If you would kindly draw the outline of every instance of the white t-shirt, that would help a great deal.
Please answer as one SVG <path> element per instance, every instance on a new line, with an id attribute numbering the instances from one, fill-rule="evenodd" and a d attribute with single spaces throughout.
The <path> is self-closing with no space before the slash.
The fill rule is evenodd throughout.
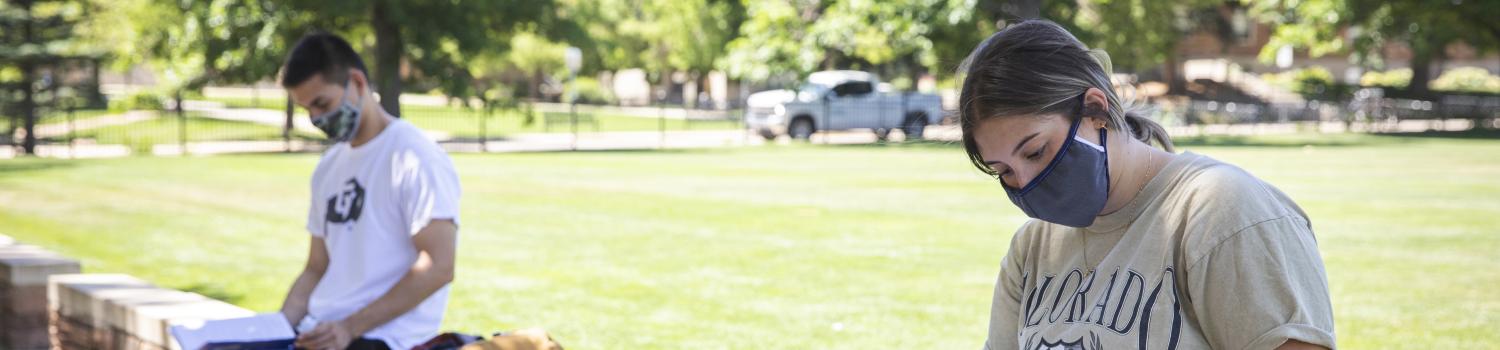
<path id="1" fill-rule="evenodd" d="M 346 143 L 338 143 L 326 151 L 313 174 L 311 184 L 312 199 L 307 224 L 309 233 L 324 240 L 329 258 L 329 266 L 309 298 L 308 315 L 320 323 L 345 319 L 383 295 L 403 277 L 416 259 L 416 250 L 412 237 L 434 219 L 452 219 L 457 224 L 460 185 L 452 164 L 445 152 L 413 125 L 396 118 L 370 142 L 355 148 Z M 409 349 L 426 341 L 437 334 L 445 310 L 449 286 L 444 286 L 411 310 L 361 336 L 381 340 L 394 349 Z"/>

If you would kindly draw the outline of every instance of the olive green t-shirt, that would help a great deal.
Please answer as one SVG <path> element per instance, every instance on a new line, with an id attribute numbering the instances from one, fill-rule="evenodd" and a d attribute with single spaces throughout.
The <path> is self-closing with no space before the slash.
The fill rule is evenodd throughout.
<path id="1" fill-rule="evenodd" d="M 1291 339 L 1334 348 L 1334 326 L 1325 270 L 1306 214 L 1282 192 L 1237 167 L 1191 152 L 1177 155 L 1122 209 L 1100 217 L 1088 228 L 1073 228 L 1032 219 L 1014 235 L 996 284 L 986 349 L 1273 349 Z"/>

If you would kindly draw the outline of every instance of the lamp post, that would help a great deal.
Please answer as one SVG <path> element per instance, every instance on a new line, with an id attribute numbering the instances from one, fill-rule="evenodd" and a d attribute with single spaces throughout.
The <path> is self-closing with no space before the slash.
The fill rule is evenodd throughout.
<path id="1" fill-rule="evenodd" d="M 568 92 L 566 96 L 570 111 L 571 126 L 573 136 L 570 148 L 576 151 L 578 140 L 578 118 L 576 108 L 576 75 L 582 64 L 582 53 L 580 48 L 570 46 L 565 49 L 564 54 L 565 63 L 570 73 Z"/>

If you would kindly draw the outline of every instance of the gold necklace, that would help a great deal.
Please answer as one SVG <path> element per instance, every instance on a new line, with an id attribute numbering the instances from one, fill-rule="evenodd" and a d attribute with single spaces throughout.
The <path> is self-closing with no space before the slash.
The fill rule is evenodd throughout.
<path id="1" fill-rule="evenodd" d="M 1085 266 L 1091 272 L 1097 269 L 1098 264 L 1102 264 L 1102 261 L 1094 263 L 1090 257 L 1090 247 L 1088 243 L 1088 229 L 1080 230 L 1080 236 L 1082 243 L 1082 248 Z M 1154 161 L 1154 153 L 1148 147 L 1148 159 L 1143 170 L 1149 173 L 1157 171 Z M 1141 180 L 1141 185 L 1132 197 L 1132 201 L 1143 192 L 1144 188 L 1149 184 L 1150 180 L 1154 175 Z"/>

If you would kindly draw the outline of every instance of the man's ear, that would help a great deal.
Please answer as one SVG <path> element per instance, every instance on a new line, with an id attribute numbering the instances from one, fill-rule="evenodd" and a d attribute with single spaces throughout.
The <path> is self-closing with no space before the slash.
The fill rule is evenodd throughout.
<path id="1" fill-rule="evenodd" d="M 365 73 L 355 68 L 349 68 L 348 76 L 351 83 L 353 83 L 353 87 L 357 89 L 357 91 L 362 91 L 365 93 L 374 93 L 369 87 L 368 78 Z"/>

